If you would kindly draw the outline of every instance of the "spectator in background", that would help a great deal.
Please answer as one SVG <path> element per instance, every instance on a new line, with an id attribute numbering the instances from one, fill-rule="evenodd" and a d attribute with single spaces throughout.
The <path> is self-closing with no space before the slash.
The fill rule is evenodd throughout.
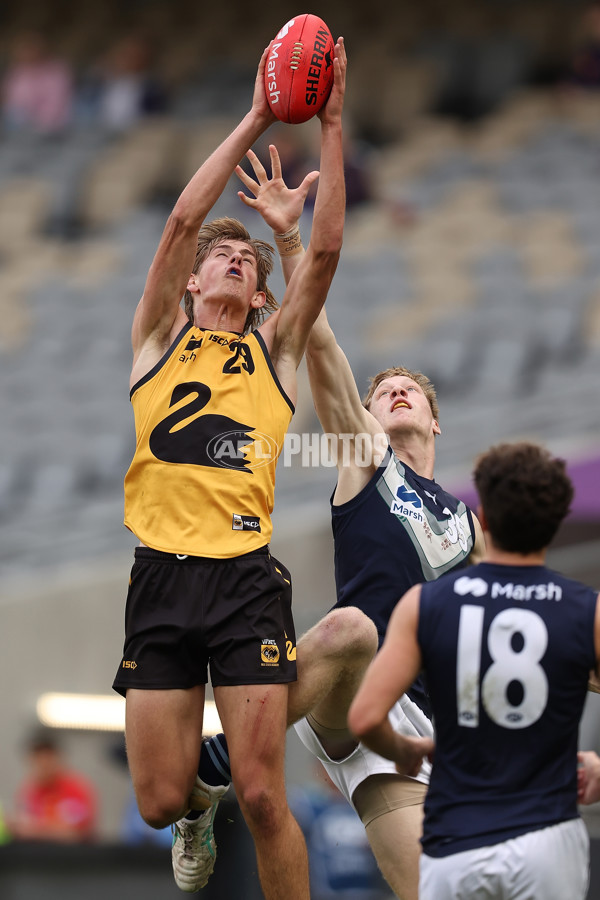
<path id="1" fill-rule="evenodd" d="M 581 20 L 582 36 L 572 59 L 570 77 L 570 85 L 584 89 L 596 89 L 600 87 L 600 3 L 592 3 L 583 11 Z"/>
<path id="2" fill-rule="evenodd" d="M 168 107 L 166 88 L 159 76 L 153 71 L 151 47 L 143 36 L 136 34 L 129 34 L 118 39 L 108 51 L 104 60 L 92 74 L 84 89 L 87 103 L 91 104 L 92 110 L 100 125 L 115 133 L 122 133 L 134 127 L 145 117 L 166 112 Z"/>
<path id="3" fill-rule="evenodd" d="M 61 133 L 71 123 L 73 100 L 73 78 L 71 69 L 66 60 L 59 58 L 52 53 L 44 36 L 40 32 L 28 31 L 22 33 L 15 41 L 10 51 L 10 58 L 3 80 L 1 93 L 3 125 L 10 131 L 27 130 L 45 135 Z"/>
<path id="4" fill-rule="evenodd" d="M 373 200 L 374 196 L 370 173 L 371 172 L 369 154 L 364 144 L 349 135 L 345 135 L 344 144 L 344 165 L 346 192 L 346 209 L 352 209 L 358 206 L 363 205 Z"/>
<path id="5" fill-rule="evenodd" d="M 309 172 L 319 168 L 319 150 L 305 144 L 292 126 L 284 124 L 276 126 L 274 138 L 268 143 L 273 143 L 277 146 L 282 168 L 288 184 L 294 187 L 298 185 Z M 374 197 L 370 173 L 371 164 L 367 147 L 364 143 L 345 134 L 343 147 L 344 159 L 344 173 L 347 211 L 371 201 Z M 313 208 L 316 195 L 316 183 L 309 190 L 305 203 L 305 211 Z"/>
<path id="6" fill-rule="evenodd" d="M 95 836 L 97 824 L 97 797 L 95 788 L 87 778 L 71 769 L 65 762 L 63 753 L 52 733 L 39 732 L 29 739 L 27 746 L 28 775 L 17 790 L 14 815 L 7 817 L 7 828 L 14 839 L 52 841 L 71 843 L 89 841 Z"/>
<path id="7" fill-rule="evenodd" d="M 269 158 L 269 145 L 274 144 L 277 148 L 282 170 L 285 174 L 286 181 L 290 186 L 295 187 L 300 184 L 308 173 L 319 169 L 320 158 L 320 139 L 318 130 L 311 139 L 303 129 L 298 130 L 296 126 L 280 122 L 276 122 L 267 136 L 263 136 L 257 144 L 256 151 L 258 156 Z M 305 203 L 304 210 L 313 209 L 317 189 L 316 182 L 310 186 Z M 317 149 L 315 154 L 309 147 L 313 140 L 317 140 Z M 310 230 L 311 214 L 307 212 L 306 227 Z"/>

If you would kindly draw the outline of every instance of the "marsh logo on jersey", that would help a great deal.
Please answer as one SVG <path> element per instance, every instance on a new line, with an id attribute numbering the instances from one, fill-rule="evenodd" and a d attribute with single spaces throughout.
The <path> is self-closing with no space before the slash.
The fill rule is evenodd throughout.
<path id="1" fill-rule="evenodd" d="M 454 592 L 461 596 L 469 594 L 476 597 L 480 597 L 485 596 L 488 590 L 488 586 L 487 582 L 480 578 L 471 578 L 465 575 L 457 579 L 454 584 Z"/>
<path id="2" fill-rule="evenodd" d="M 263 639 L 261 647 L 261 665 L 266 666 L 275 666 L 279 664 L 280 653 L 276 641 L 271 639 Z"/>
<path id="3" fill-rule="evenodd" d="M 512 583 L 502 584 L 494 582 L 491 589 L 491 595 L 493 598 L 500 597 L 505 597 L 512 600 L 528 601 L 533 600 L 551 600 L 558 601 L 562 600 L 562 588 L 553 582 L 544 584 L 530 585 L 516 584 Z"/>
<path id="4" fill-rule="evenodd" d="M 421 509 L 423 504 L 416 492 L 410 490 L 403 484 L 397 488 L 396 497 L 392 502 L 390 506 L 390 512 L 407 518 L 413 518 L 419 521 L 424 521 L 424 517 L 421 513 L 416 511 Z"/>

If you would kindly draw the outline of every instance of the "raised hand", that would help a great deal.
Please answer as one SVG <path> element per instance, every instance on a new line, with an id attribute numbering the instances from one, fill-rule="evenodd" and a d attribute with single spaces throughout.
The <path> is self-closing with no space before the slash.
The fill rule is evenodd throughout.
<path id="1" fill-rule="evenodd" d="M 234 170 L 242 182 L 254 196 L 249 196 L 242 191 L 237 192 L 240 199 L 248 206 L 258 211 L 268 226 L 281 235 L 285 233 L 297 223 L 302 213 L 309 189 L 319 176 L 319 172 L 315 170 L 307 174 L 299 186 L 294 189 L 287 187 L 283 179 L 280 159 L 276 148 L 272 143 L 269 147 L 271 166 L 271 178 L 254 152 L 250 149 L 246 155 L 251 164 L 255 174 L 256 180 L 246 173 L 239 164 Z"/>
<path id="2" fill-rule="evenodd" d="M 330 95 L 327 101 L 318 114 L 317 114 L 323 124 L 335 122 L 341 119 L 345 90 L 347 60 L 345 46 L 343 37 L 339 37 L 335 45 L 333 67 L 334 65 L 334 81 Z"/>
<path id="3" fill-rule="evenodd" d="M 265 70 L 269 47 L 264 50 L 259 63 L 254 88 L 252 104 L 252 110 L 256 115 L 265 120 L 268 124 L 272 124 L 277 120 L 268 103 L 265 88 Z"/>
<path id="4" fill-rule="evenodd" d="M 418 775 L 424 759 L 429 758 L 432 762 L 435 747 L 432 739 L 425 737 L 414 737 L 401 735 L 401 740 L 397 740 L 395 759 L 394 759 L 398 773 L 414 777 Z"/>

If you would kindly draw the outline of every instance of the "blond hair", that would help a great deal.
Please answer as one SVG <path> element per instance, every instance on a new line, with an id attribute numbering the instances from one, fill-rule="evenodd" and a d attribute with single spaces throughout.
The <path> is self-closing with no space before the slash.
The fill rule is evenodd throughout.
<path id="1" fill-rule="evenodd" d="M 275 311 L 279 305 L 267 284 L 267 280 L 273 269 L 274 248 L 266 242 L 258 239 L 253 239 L 245 227 L 239 220 L 228 217 L 222 217 L 205 224 L 199 229 L 196 255 L 192 274 L 198 274 L 202 264 L 216 245 L 226 240 L 236 240 L 246 242 L 254 254 L 257 264 L 257 290 L 265 293 L 266 301 L 263 307 L 259 308 L 250 307 L 244 326 L 244 333 L 251 331 L 261 323 L 266 313 Z M 184 296 L 184 308 L 189 320 L 193 323 L 193 295 L 187 289 Z"/>
<path id="2" fill-rule="evenodd" d="M 369 387 L 368 392 L 363 402 L 364 407 L 368 409 L 374 394 L 379 384 L 387 378 L 398 375 L 408 377 L 420 386 L 427 399 L 434 419 L 438 422 L 439 416 L 439 410 L 435 388 L 432 382 L 422 373 L 417 371 L 413 371 L 401 366 L 388 368 L 369 379 Z"/>

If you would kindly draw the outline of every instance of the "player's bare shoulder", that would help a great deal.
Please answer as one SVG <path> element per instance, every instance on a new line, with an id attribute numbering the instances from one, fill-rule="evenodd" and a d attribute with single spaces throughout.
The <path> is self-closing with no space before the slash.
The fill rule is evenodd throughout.
<path id="1" fill-rule="evenodd" d="M 334 505 L 340 505 L 350 501 L 363 490 L 388 456 L 389 450 L 388 436 L 382 431 L 379 422 L 363 407 L 362 426 L 356 432 L 337 435 L 337 458 L 338 480 L 334 496 Z"/>
<path id="2" fill-rule="evenodd" d="M 278 340 L 280 337 L 277 332 L 280 313 L 280 309 L 277 309 L 266 318 L 256 329 L 260 335 L 273 361 L 273 356 L 278 352 Z"/>
<path id="3" fill-rule="evenodd" d="M 269 356 L 270 362 L 282 388 L 292 403 L 296 404 L 297 392 L 297 372 L 298 362 L 290 341 L 286 339 L 286 332 L 280 327 L 281 315 L 281 308 L 274 312 L 256 329 L 262 340 Z"/>
<path id="4" fill-rule="evenodd" d="M 135 317 L 132 332 L 133 362 L 130 378 L 130 387 L 132 387 L 148 374 L 161 359 L 189 319 L 180 306 L 169 331 L 163 334 L 159 329 L 144 336 L 136 329 L 136 321 Z"/>

